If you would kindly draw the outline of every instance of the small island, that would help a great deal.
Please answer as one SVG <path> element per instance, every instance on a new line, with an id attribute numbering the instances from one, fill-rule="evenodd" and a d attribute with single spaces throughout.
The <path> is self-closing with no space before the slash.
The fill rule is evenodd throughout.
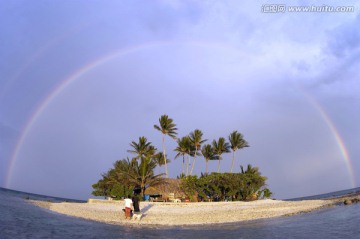
<path id="1" fill-rule="evenodd" d="M 240 173 L 233 173 L 236 150 L 249 147 L 248 143 L 238 131 L 233 131 L 228 137 L 228 141 L 222 137 L 217 140 L 213 140 L 211 144 L 204 144 L 207 140 L 203 139 L 203 132 L 197 128 L 188 135 L 177 139 L 177 127 L 167 115 L 159 117 L 159 125 L 153 125 L 162 135 L 162 152 L 158 152 L 156 148 L 142 135 L 137 142 L 131 141 L 129 151 L 134 157 L 116 161 L 111 169 L 102 175 L 101 179 L 93 185 L 93 195 L 106 197 L 102 200 L 96 199 L 89 199 L 87 203 L 74 203 L 68 202 L 56 203 L 40 201 L 30 201 L 34 204 L 62 214 L 105 223 L 120 225 L 141 225 L 154 226 L 158 225 L 169 226 L 229 223 L 293 215 L 308 212 L 335 205 L 343 199 L 291 201 L 271 200 L 272 193 L 266 186 L 266 177 L 262 176 L 259 168 L 249 165 L 245 168 L 240 166 Z M 177 141 L 177 147 L 173 150 L 177 153 L 175 158 L 181 157 L 183 164 L 178 178 L 169 178 L 167 164 L 171 162 L 167 157 L 165 147 L 165 134 Z M 127 195 L 141 197 L 141 220 L 130 220 L 125 218 L 123 210 L 124 206 L 123 200 Z M 232 152 L 232 162 L 229 172 L 220 173 L 220 164 L 223 159 L 222 154 Z M 192 174 L 197 160 L 201 158 L 206 161 L 206 169 L 200 176 Z M 208 172 L 208 161 L 218 160 L 218 172 Z M 165 173 L 155 174 L 155 168 L 165 166 Z"/>
<path id="2" fill-rule="evenodd" d="M 43 207 L 55 212 L 84 219 L 96 221 L 109 224 L 120 225 L 159 226 L 174 226 L 197 225 L 229 223 L 287 216 L 308 212 L 335 205 L 336 200 L 315 200 L 293 201 L 286 201 L 266 199 L 267 200 L 259 200 L 248 202 L 239 201 L 229 202 L 207 202 L 185 203 L 161 202 L 141 202 L 141 206 L 143 215 L 141 220 L 133 220 L 125 219 L 123 210 L 123 201 L 111 201 L 101 200 L 84 203 L 72 203 L 68 202 L 56 203 L 36 201 L 31 202 L 37 205 Z"/>

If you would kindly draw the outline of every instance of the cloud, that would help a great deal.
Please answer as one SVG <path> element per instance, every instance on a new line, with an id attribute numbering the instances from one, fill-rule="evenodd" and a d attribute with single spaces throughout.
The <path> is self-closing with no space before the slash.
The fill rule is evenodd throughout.
<path id="1" fill-rule="evenodd" d="M 312 79 L 309 86 L 318 88 L 321 87 L 329 88 L 329 85 L 333 85 L 331 89 L 340 89 L 337 87 L 345 87 L 351 91 L 346 93 L 356 94 L 358 89 L 356 81 L 356 72 L 360 64 L 359 55 L 360 57 L 360 31 L 359 27 L 360 21 L 360 13 L 355 18 L 346 21 L 326 31 L 325 39 L 318 55 L 319 59 L 315 65 L 316 69 L 310 77 Z M 356 92 L 353 92 L 355 87 Z"/>
<path id="2" fill-rule="evenodd" d="M 360 14 L 358 14 L 354 20 L 349 22 L 344 23 L 334 29 L 331 30 L 328 35 L 329 39 L 324 49 L 325 53 L 330 54 L 338 58 L 352 58 L 350 55 L 357 54 L 360 47 L 360 31 L 359 27 L 360 21 Z"/>
<path id="3" fill-rule="evenodd" d="M 2 48 L 7 51 L 8 63 L 2 61 L 1 66 L 12 70 L 2 71 L 2 78 L 6 79 L 30 59 L 35 59 L 8 89 L 6 100 L 1 102 L 7 119 L 16 122 L 19 129 L 26 124 L 39 103 L 62 81 L 83 67 L 116 51 L 139 45 L 144 46 L 112 59 L 87 72 L 57 95 L 37 118 L 24 141 L 14 171 L 13 184 L 24 189 L 31 187 L 27 182 L 35 182 L 37 192 L 45 191 L 56 195 L 72 197 L 78 189 L 77 197 L 86 198 L 91 190 L 90 186 L 118 159 L 126 157 L 130 142 L 144 135 L 161 150 L 161 135 L 152 128 L 162 114 L 168 114 L 178 124 L 180 137 L 199 127 L 210 142 L 221 136 L 225 137 L 233 130 L 240 130 L 252 146 L 239 153 L 239 163 L 259 166 L 264 175 L 269 177 L 270 186 L 275 188 L 277 195 L 296 194 L 288 191 L 299 186 L 298 195 L 310 191 L 301 183 L 311 184 L 317 177 L 323 179 L 310 189 L 323 186 L 335 168 L 339 168 L 340 184 L 347 185 L 347 178 L 336 143 L 319 113 L 306 95 L 310 95 L 329 111 L 339 129 L 346 127 L 347 137 L 358 143 L 357 136 L 348 136 L 357 128 L 351 120 L 359 101 L 357 78 L 359 49 L 357 24 L 360 18 L 352 19 L 350 15 L 331 14 L 261 14 L 261 2 L 215 1 L 202 2 L 182 1 L 141 1 L 141 5 L 135 1 L 93 2 L 85 6 L 81 2 L 49 5 L 45 3 L 20 8 L 30 23 L 14 23 L 15 34 L 8 34 L 9 38 L 25 38 L 28 32 L 36 32 L 37 36 L 26 39 L 29 44 L 22 45 L 17 41 L 6 41 Z M 173 176 L 178 175 L 182 160 L 173 160 L 169 166 Z M 44 51 L 35 47 L 49 41 L 56 42 Z M 174 141 L 166 141 L 169 156 L 173 156 Z M 200 173 L 205 163 L 199 159 L 195 170 Z M 53 41 L 60 29 L 66 35 L 58 41 Z M 13 45 L 20 51 L 21 57 L 11 55 Z M 227 170 L 229 161 L 225 159 L 222 163 L 222 169 Z M 13 20 L 20 13 L 8 11 Z M 358 155 L 356 147 L 352 145 L 352 155 Z M 23 31 L 24 25 L 37 28 Z M 66 29 L 73 28 L 78 29 L 67 34 Z M 216 170 L 216 161 L 209 168 Z M 36 13 L 46 8 L 48 12 Z M 70 189 L 63 185 L 74 185 Z M 5 135 L 10 133 L 3 129 Z"/>

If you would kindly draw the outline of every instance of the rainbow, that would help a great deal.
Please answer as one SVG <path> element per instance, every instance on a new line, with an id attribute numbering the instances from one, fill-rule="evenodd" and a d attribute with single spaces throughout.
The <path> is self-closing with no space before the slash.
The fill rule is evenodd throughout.
<path id="1" fill-rule="evenodd" d="M 193 46 L 219 48 L 229 50 L 230 47 L 215 43 L 201 42 L 196 42 L 192 41 L 190 42 L 153 42 L 145 44 L 132 46 L 114 51 L 91 62 L 85 65 L 71 74 L 62 81 L 43 99 L 30 117 L 28 122 L 26 123 L 21 132 L 22 132 L 14 148 L 10 161 L 5 179 L 5 187 L 9 188 L 13 170 L 21 148 L 26 138 L 34 124 L 49 105 L 59 94 L 77 80 L 90 71 L 116 58 L 121 57 L 147 49 L 160 46 L 185 45 L 189 45 Z M 321 115 L 326 124 L 333 135 L 345 161 L 346 165 L 351 177 L 351 182 L 353 187 L 356 187 L 354 172 L 351 161 L 344 143 L 337 129 L 325 111 L 316 100 L 306 94 L 305 95 Z"/>
<path id="2" fill-rule="evenodd" d="M 5 187 L 9 188 L 12 176 L 12 172 L 17 159 L 21 148 L 30 130 L 39 117 L 43 112 L 56 97 L 64 90 L 77 80 L 93 69 L 102 65 L 116 58 L 121 57 L 144 50 L 149 49 L 155 47 L 163 46 L 184 45 L 203 47 L 208 47 L 224 49 L 229 50 L 230 47 L 215 43 L 191 41 L 187 42 L 163 41 L 158 41 L 139 45 L 131 46 L 114 51 L 91 62 L 78 69 L 67 77 L 56 86 L 39 104 L 29 118 L 29 120 L 22 129 L 21 132 L 22 132 L 14 148 L 9 164 L 6 176 L 5 177 Z"/>
<path id="3" fill-rule="evenodd" d="M 331 119 L 324 109 L 314 98 L 305 92 L 303 90 L 303 93 L 311 104 L 312 104 L 317 111 L 321 116 L 325 123 L 332 133 L 333 136 L 338 146 L 346 165 L 348 171 L 350 175 L 350 178 L 352 186 L 354 189 L 356 187 L 355 174 L 353 168 L 352 162 L 349 155 L 348 151 L 345 145 L 344 141 L 341 136 Z"/>

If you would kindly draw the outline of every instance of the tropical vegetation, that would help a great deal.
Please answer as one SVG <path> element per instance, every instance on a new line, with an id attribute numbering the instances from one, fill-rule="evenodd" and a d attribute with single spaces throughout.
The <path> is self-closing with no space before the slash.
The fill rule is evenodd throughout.
<path id="1" fill-rule="evenodd" d="M 157 151 L 157 148 L 144 136 L 139 137 L 137 141 L 133 141 L 129 144 L 130 148 L 127 152 L 131 154 L 131 158 L 127 157 L 121 160 L 117 160 L 109 170 L 101 175 L 102 178 L 96 183 L 92 185 L 93 189 L 92 194 L 96 196 L 104 196 L 119 199 L 133 193 L 135 191 L 144 196 L 147 188 L 154 187 L 165 184 L 169 174 L 167 166 L 171 162 L 166 154 L 165 143 L 165 136 L 167 135 L 176 140 L 177 145 L 174 151 L 176 152 L 175 159 L 182 157 L 182 165 L 179 177 L 181 189 L 187 197 L 193 200 L 252 200 L 256 198 L 270 197 L 272 193 L 266 186 L 266 177 L 262 176 L 258 167 L 253 167 L 249 164 L 245 170 L 241 165 L 239 173 L 233 173 L 235 162 L 235 154 L 237 150 L 249 147 L 249 145 L 242 134 L 235 130 L 228 137 L 228 141 L 223 137 L 219 137 L 218 140 L 213 140 L 211 144 L 203 144 L 208 140 L 203 138 L 203 133 L 200 129 L 196 129 L 183 137 L 177 138 L 177 130 L 176 125 L 173 120 L 167 115 L 162 115 L 159 119 L 159 124 L 153 127 L 162 134 L 162 152 Z M 223 154 L 230 152 L 232 149 L 232 156 L 231 167 L 228 173 L 220 173 L 220 163 L 223 158 Z M 206 161 L 206 168 L 201 170 L 202 172 L 200 176 L 194 175 L 196 162 L 201 157 Z M 218 160 L 217 172 L 209 172 L 208 162 Z M 161 166 L 165 166 L 165 174 L 155 168 L 159 168 L 161 171 Z"/>
<path id="2" fill-rule="evenodd" d="M 196 176 L 189 176 L 182 179 L 181 184 L 182 189 L 189 198 L 194 201 L 217 201 L 232 200 L 230 201 L 239 200 L 247 201 L 261 198 L 270 197 L 272 194 L 265 184 L 267 177 L 262 176 L 258 168 L 248 165 L 245 171 L 242 169 L 241 173 L 220 173 L 202 174 L 199 178 Z"/>

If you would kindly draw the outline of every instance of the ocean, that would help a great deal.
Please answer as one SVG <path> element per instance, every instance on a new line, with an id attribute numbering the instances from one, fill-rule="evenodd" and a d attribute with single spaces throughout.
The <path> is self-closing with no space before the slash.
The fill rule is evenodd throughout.
<path id="1" fill-rule="evenodd" d="M 125 226 L 111 225 L 80 219 L 59 214 L 30 204 L 27 199 L 38 199 L 54 201 L 77 201 L 72 200 L 57 198 L 26 193 L 0 188 L 0 239 L 27 238 L 57 238 L 61 239 L 72 238 L 97 238 L 116 239 L 125 238 L 129 239 L 136 238 L 154 238 L 158 239 L 181 238 L 240 238 L 253 239 L 257 238 L 266 239 L 287 239 L 292 238 L 327 239 L 337 239 L 341 238 L 352 239 L 360 239 L 360 203 L 346 206 L 341 205 L 312 212 L 293 216 L 259 220 L 247 222 L 205 226 L 158 227 L 144 228 Z M 312 199 L 346 195 L 360 190 L 360 188 L 348 190 L 310 197 Z"/>

